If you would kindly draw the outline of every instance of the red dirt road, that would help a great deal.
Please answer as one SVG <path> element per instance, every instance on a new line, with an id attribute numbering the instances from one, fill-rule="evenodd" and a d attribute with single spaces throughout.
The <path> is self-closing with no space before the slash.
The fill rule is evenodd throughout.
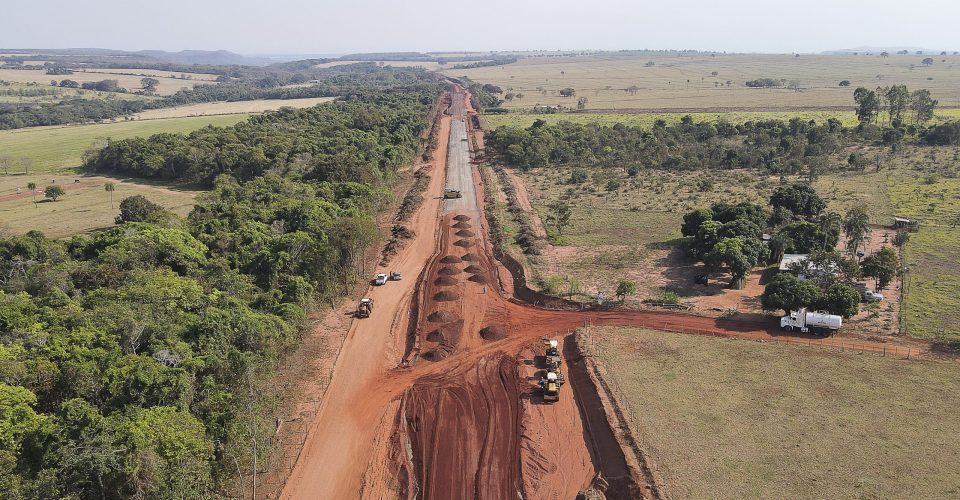
<path id="1" fill-rule="evenodd" d="M 438 147 L 431 165 L 431 181 L 425 193 L 425 202 L 410 222 L 417 237 L 398 254 L 391 266 L 409 279 L 370 290 L 377 303 L 371 318 L 354 321 L 342 348 L 330 386 L 294 470 L 281 495 L 285 498 L 543 498 L 571 498 L 590 485 L 598 471 L 610 483 L 610 497 L 654 496 L 627 459 L 607 423 L 592 385 L 580 368 L 578 356 L 565 349 L 564 372 L 568 379 L 558 404 L 543 405 L 536 387 L 537 367 L 526 362 L 542 351 L 541 338 L 560 338 L 585 323 L 641 326 L 704 334 L 766 340 L 782 337 L 770 319 L 727 320 L 656 311 L 596 311 L 550 310 L 532 307 L 500 292 L 511 276 L 500 276 L 487 239 L 480 176 L 461 158 L 447 158 L 450 137 L 460 138 L 463 132 L 450 126 L 471 115 L 468 94 L 457 87 L 450 95 L 449 115 L 442 118 Z M 441 202 L 444 185 L 472 178 L 476 188 L 461 199 Z M 793 336 L 797 342 L 821 343 L 820 339 Z"/>

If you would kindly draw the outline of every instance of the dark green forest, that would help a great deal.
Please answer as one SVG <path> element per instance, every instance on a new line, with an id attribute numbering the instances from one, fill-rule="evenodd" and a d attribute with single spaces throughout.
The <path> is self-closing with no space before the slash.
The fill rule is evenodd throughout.
<path id="1" fill-rule="evenodd" d="M 86 169 L 103 172 L 209 185 L 185 220 L 140 199 L 121 204 L 124 214 L 113 229 L 54 241 L 37 232 L 0 239 L 0 489 L 6 498 L 203 498 L 220 496 L 239 468 L 250 471 L 254 457 L 265 458 L 274 426 L 271 404 L 256 388 L 287 349 L 297 342 L 312 306 L 341 295 L 354 279 L 363 250 L 378 237 L 374 217 L 389 199 L 398 166 L 413 161 L 429 129 L 427 119 L 442 84 L 424 72 L 387 70 L 370 72 L 345 99 L 308 109 L 269 112 L 232 127 L 204 129 L 187 135 L 168 134 L 113 142 L 87 156 Z"/>

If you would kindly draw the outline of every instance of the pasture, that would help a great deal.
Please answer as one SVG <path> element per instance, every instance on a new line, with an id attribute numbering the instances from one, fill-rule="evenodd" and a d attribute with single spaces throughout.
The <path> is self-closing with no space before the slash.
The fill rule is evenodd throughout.
<path id="1" fill-rule="evenodd" d="M 953 363 L 925 362 L 797 346 L 715 338 L 620 327 L 590 327 L 589 337 L 595 345 L 594 359 L 598 360 L 619 404 L 626 410 L 632 431 L 666 481 L 669 498 L 887 498 L 908 495 L 917 498 L 950 498 L 960 494 L 960 435 L 951 423 L 960 417 L 960 367 Z"/>
<path id="2" fill-rule="evenodd" d="M 142 90 L 141 81 L 144 76 L 124 74 L 100 72 L 77 71 L 69 75 L 49 75 L 43 70 L 0 69 L 0 80 L 23 83 L 38 83 L 47 85 L 53 80 L 61 81 L 67 79 L 80 83 L 100 81 L 107 79 L 117 80 L 119 86 L 131 92 Z M 184 88 L 191 88 L 196 85 L 209 82 L 198 80 L 188 80 L 176 78 L 158 77 L 159 83 L 156 88 L 156 94 L 161 95 L 171 95 Z"/>
<path id="3" fill-rule="evenodd" d="M 47 175 L 0 175 L 0 226 L 18 234 L 37 229 L 52 238 L 60 238 L 114 225 L 114 217 L 119 214 L 118 206 L 121 200 L 129 196 L 140 194 L 180 215 L 186 215 L 192 209 L 196 192 L 149 185 L 99 176 Z M 65 194 L 55 202 L 44 198 L 43 191 L 50 185 L 59 185 L 65 189 Z M 116 183 L 112 207 L 109 193 L 104 190 L 104 185 L 107 181 Z M 38 192 L 35 197 L 27 187 L 30 182 L 36 183 Z"/>
<path id="4" fill-rule="evenodd" d="M 5 131 L 0 131 L 0 157 L 7 157 L 13 159 L 13 165 L 9 166 L 9 174 L 25 172 L 24 160 L 29 163 L 29 173 L 60 172 L 78 167 L 81 163 L 83 153 L 97 142 L 108 138 L 119 139 L 149 135 L 165 132 L 189 132 L 209 125 L 220 126 L 229 126 L 244 120 L 250 115 L 243 113 L 231 115 L 190 117 L 150 120 L 139 120 L 110 123 L 64 126 L 38 127 Z"/>
<path id="5" fill-rule="evenodd" d="M 270 99 L 228 102 L 216 102 L 195 104 L 173 107 L 147 110 L 134 115 L 136 119 L 147 120 L 199 116 L 224 115 L 242 113 L 259 113 L 279 109 L 283 107 L 304 108 L 313 106 L 334 100 L 334 97 L 319 97 L 317 98 L 289 99 Z"/>
<path id="6" fill-rule="evenodd" d="M 920 62 L 928 55 L 892 55 L 885 58 L 875 55 L 842 56 L 773 54 L 659 55 L 601 53 L 592 55 L 577 56 L 526 57 L 513 64 L 470 69 L 441 70 L 450 77 L 465 76 L 477 82 L 494 84 L 523 97 L 503 104 L 508 108 L 531 108 L 537 105 L 575 108 L 580 97 L 587 98 L 586 109 L 617 110 L 644 110 L 664 112 L 702 111 L 707 112 L 801 110 L 847 110 L 853 107 L 852 91 L 859 86 L 870 88 L 902 83 L 912 89 L 928 88 L 943 107 L 960 107 L 960 55 L 933 56 L 934 63 L 927 67 Z M 747 88 L 744 82 L 762 78 L 783 79 L 789 87 L 794 82 L 796 88 Z M 559 90 L 567 87 L 576 89 L 576 96 L 560 97 Z M 849 80 L 850 87 L 839 87 L 841 80 Z"/>

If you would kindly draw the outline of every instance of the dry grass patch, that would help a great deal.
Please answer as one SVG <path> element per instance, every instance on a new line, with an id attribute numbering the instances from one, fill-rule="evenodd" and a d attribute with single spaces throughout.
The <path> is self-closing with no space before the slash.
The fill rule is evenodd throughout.
<path id="1" fill-rule="evenodd" d="M 257 113 L 275 110 L 285 107 L 306 108 L 334 100 L 334 97 L 321 97 L 317 98 L 291 99 L 269 99 L 231 102 L 222 102 L 204 103 L 173 107 L 147 110 L 135 115 L 136 119 L 158 119 L 213 115 L 222 115 L 244 113 Z"/>
<path id="2" fill-rule="evenodd" d="M 529 57 L 512 64 L 471 69 L 451 69 L 442 71 L 451 76 L 466 76 L 475 81 L 495 84 L 514 93 L 522 93 L 524 98 L 505 103 L 507 108 L 530 108 L 536 105 L 560 105 L 574 109 L 580 96 L 588 98 L 587 109 L 706 110 L 726 111 L 746 110 L 813 109 L 838 106 L 853 107 L 852 90 L 859 86 L 874 88 L 879 85 L 905 84 L 912 88 L 928 88 L 942 104 L 955 104 L 955 89 L 960 86 L 960 56 L 933 56 L 936 62 L 930 67 L 921 67 L 922 56 L 837 56 L 773 54 L 704 54 L 677 56 L 605 53 L 585 56 Z M 759 78 L 771 78 L 797 82 L 801 90 L 747 88 L 743 82 Z M 566 87 L 575 88 L 576 96 L 563 98 L 558 91 Z M 850 80 L 851 87 L 839 87 L 840 80 Z M 633 86 L 638 87 L 634 93 L 626 90 Z"/>
<path id="3" fill-rule="evenodd" d="M 115 216 L 119 214 L 119 202 L 126 197 L 140 194 L 172 211 L 184 216 L 192 209 L 196 192 L 172 189 L 97 176 L 33 175 L 0 176 L 0 222 L 19 235 L 31 230 L 38 230 L 53 238 L 65 237 L 113 225 Z M 42 191 L 53 184 L 59 185 L 67 191 L 57 202 L 45 200 Z M 104 184 L 109 181 L 115 183 L 114 202 L 111 208 L 110 193 L 104 191 Z M 27 187 L 30 182 L 35 182 L 37 186 L 36 204 Z"/>
<path id="4" fill-rule="evenodd" d="M 702 337 L 619 327 L 591 328 L 591 336 L 598 343 L 600 359 L 622 405 L 628 408 L 634 432 L 666 477 L 670 496 L 677 498 L 877 498 L 908 496 L 915 498 L 954 498 L 960 495 L 960 435 L 953 424 L 960 416 L 960 366 L 946 363 L 920 362 L 847 352 L 821 351 L 813 348 Z"/>

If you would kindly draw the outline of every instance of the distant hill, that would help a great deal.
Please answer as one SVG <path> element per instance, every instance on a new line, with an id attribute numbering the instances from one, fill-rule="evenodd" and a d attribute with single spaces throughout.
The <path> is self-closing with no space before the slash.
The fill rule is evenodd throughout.
<path id="1" fill-rule="evenodd" d="M 60 58 L 69 58 L 78 62 L 89 59 L 123 61 L 156 62 L 189 65 L 266 65 L 276 61 L 266 57 L 256 57 L 246 56 L 223 50 L 212 51 L 196 50 L 187 50 L 176 52 L 157 50 L 128 51 L 97 48 L 65 48 L 63 49 L 0 49 L 2 53 L 11 55 L 18 54 L 44 56 L 56 60 Z"/>

